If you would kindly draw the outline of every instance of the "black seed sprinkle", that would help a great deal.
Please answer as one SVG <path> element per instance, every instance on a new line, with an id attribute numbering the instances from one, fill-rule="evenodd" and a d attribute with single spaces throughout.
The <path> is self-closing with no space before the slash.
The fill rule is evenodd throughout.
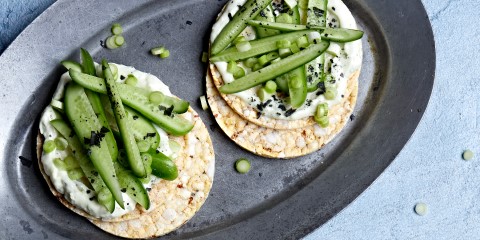
<path id="1" fill-rule="evenodd" d="M 132 118 L 134 119 L 132 120 L 137 120 L 139 117 L 136 115 L 135 114 Z"/>
<path id="2" fill-rule="evenodd" d="M 355 115 L 353 114 L 350 115 L 350 119 L 351 121 L 355 120 Z"/>
<path id="3" fill-rule="evenodd" d="M 186 21 L 187 26 L 188 25 L 192 25 L 192 21 Z"/>

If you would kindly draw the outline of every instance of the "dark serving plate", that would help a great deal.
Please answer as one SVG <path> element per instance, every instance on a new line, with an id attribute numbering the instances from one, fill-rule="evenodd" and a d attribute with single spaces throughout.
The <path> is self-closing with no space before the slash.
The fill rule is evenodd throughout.
<path id="1" fill-rule="evenodd" d="M 273 160 L 255 156 L 238 147 L 224 135 L 208 111 L 201 111 L 197 98 L 205 93 L 204 80 L 206 66 L 199 60 L 206 46 L 211 26 L 226 0 L 97 1 L 59 0 L 28 26 L 0 57 L 0 203 L 0 238 L 33 239 L 50 238 L 107 239 L 112 237 L 62 206 L 51 194 L 39 172 L 34 150 L 39 116 L 49 101 L 60 76 L 65 70 L 58 63 L 65 59 L 78 59 L 79 46 L 88 49 L 97 61 L 104 57 L 113 62 L 122 63 L 159 76 L 171 89 L 173 93 L 190 101 L 209 128 L 216 152 L 216 167 L 215 180 L 211 193 L 204 206 L 186 225 L 164 238 L 169 239 L 197 238 L 202 239 L 290 239 L 302 237 L 323 224 L 359 196 L 395 158 L 414 131 L 427 105 L 434 82 L 435 60 L 434 39 L 429 21 L 420 0 L 399 1 L 373 0 L 344 0 L 366 33 L 363 40 L 364 62 L 360 78 L 359 97 L 352 120 L 342 132 L 322 150 L 307 156 L 291 160 Z M 109 34 L 109 28 L 113 22 L 123 23 L 127 47 L 113 51 L 102 48 L 100 44 Z M 239 175 L 234 171 L 233 164 L 237 157 L 246 157 L 252 160 L 252 169 L 247 175 Z M 151 56 L 148 49 L 164 43 L 171 51 L 171 57 L 165 60 Z"/>

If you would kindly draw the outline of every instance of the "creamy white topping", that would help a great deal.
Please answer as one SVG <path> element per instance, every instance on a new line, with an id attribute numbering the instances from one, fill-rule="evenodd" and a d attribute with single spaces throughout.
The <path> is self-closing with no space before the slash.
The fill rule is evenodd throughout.
<path id="1" fill-rule="evenodd" d="M 53 163 L 53 159 L 58 158 L 64 159 L 68 155 L 72 155 L 71 151 L 68 147 L 64 152 L 57 149 L 49 153 L 42 152 L 42 156 L 41 161 L 46 173 L 50 178 L 56 190 L 64 195 L 65 199 L 78 208 L 83 210 L 93 216 L 98 218 L 109 219 L 119 217 L 135 209 L 136 202 L 125 193 L 122 193 L 125 209 L 123 209 L 116 203 L 115 209 L 113 213 L 109 213 L 106 209 L 95 200 L 95 192 L 87 187 L 80 181 L 71 180 L 65 170 L 60 169 Z M 138 80 L 137 86 L 154 91 L 159 91 L 168 96 L 172 95 L 168 87 L 155 76 L 137 70 L 132 67 L 116 64 L 118 71 L 118 77 L 117 82 L 124 82 L 120 79 L 120 75 L 126 77 L 132 73 Z M 45 140 L 53 140 L 60 135 L 49 122 L 58 117 L 51 106 L 47 106 L 42 115 L 39 126 L 41 134 L 45 137 Z M 157 150 L 168 156 L 177 157 L 171 150 L 167 133 L 155 124 L 154 125 L 160 137 L 160 143 Z M 63 98 L 64 90 L 65 86 L 71 79 L 67 72 L 61 76 L 60 81 L 54 94 L 52 99 L 59 100 Z M 160 180 L 153 175 L 148 183 L 144 184 L 144 188 L 151 188 L 152 185 Z M 96 63 L 97 71 L 100 71 L 100 66 Z M 149 212 L 156 206 L 151 205 Z"/>
<path id="2" fill-rule="evenodd" d="M 362 47 L 361 40 L 347 43 L 336 43 L 332 42 L 327 52 L 334 53 L 338 53 L 338 57 L 328 53 L 325 54 L 326 63 L 331 62 L 324 66 L 326 71 L 330 71 L 335 80 L 334 86 L 337 88 L 337 95 L 335 99 L 331 100 L 326 100 L 322 94 L 318 95 L 317 91 L 308 93 L 305 103 L 291 114 L 285 114 L 291 107 L 281 99 L 277 98 L 271 98 L 262 102 L 257 95 L 258 88 L 262 86 L 257 86 L 247 90 L 234 94 L 254 108 L 261 111 L 262 114 L 271 118 L 293 120 L 302 119 L 314 115 L 317 105 L 321 103 L 328 103 L 330 109 L 336 104 L 340 103 L 346 91 L 348 78 L 356 71 L 360 69 L 362 60 Z M 344 3 L 340 0 L 328 0 L 327 25 L 330 27 L 337 27 L 353 29 L 358 29 L 354 17 Z M 246 0 L 231 0 L 220 14 L 212 29 L 211 42 L 213 42 L 220 32 L 230 20 L 229 15 L 234 16 L 239 9 L 238 5 L 243 5 Z M 227 62 L 216 62 L 215 65 L 221 75 L 224 82 L 229 83 L 234 81 L 233 75 L 227 71 Z M 255 37 L 255 32 L 251 27 L 247 27 L 241 35 L 247 36 L 250 40 Z M 238 64 L 246 70 L 247 75 L 250 69 L 243 66 L 243 64 Z M 269 100 L 268 104 L 264 104 Z"/>

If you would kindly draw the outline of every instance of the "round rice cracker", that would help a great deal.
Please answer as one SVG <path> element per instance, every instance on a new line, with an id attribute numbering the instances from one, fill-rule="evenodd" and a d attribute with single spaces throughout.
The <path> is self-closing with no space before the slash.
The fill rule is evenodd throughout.
<path id="1" fill-rule="evenodd" d="M 239 97 L 231 94 L 227 94 L 219 93 L 220 95 L 235 112 L 242 117 L 251 122 L 263 127 L 275 129 L 292 129 L 301 128 L 309 126 L 316 124 L 312 116 L 304 119 L 292 120 L 276 119 L 263 115 L 259 117 L 259 113 L 256 108 L 253 107 L 244 101 Z M 219 89 L 224 83 L 220 73 L 214 64 L 209 64 L 209 66 L 214 85 Z"/>
<path id="2" fill-rule="evenodd" d="M 118 222 L 109 222 L 93 219 L 89 219 L 93 224 L 105 231 L 114 235 L 126 238 L 150 238 L 162 236 L 180 227 L 193 217 L 203 204 L 208 196 L 213 183 L 214 167 L 214 163 L 215 159 L 213 146 L 207 128 L 201 120 L 197 113 L 190 108 L 190 113 L 194 124 L 194 128 L 187 135 L 179 137 L 171 137 L 172 140 L 176 141 L 181 145 L 183 150 L 175 160 L 179 173 L 178 178 L 172 181 L 162 180 L 153 186 L 149 193 L 151 204 L 151 210 L 140 213 L 139 217 L 135 219 Z"/>
<path id="3" fill-rule="evenodd" d="M 349 78 L 346 92 L 341 102 L 329 110 L 329 117 L 330 123 L 327 128 L 322 128 L 316 124 L 305 127 L 293 129 L 275 129 L 263 127 L 252 123 L 243 118 L 226 103 L 214 85 L 211 74 L 207 73 L 206 81 L 207 89 L 207 98 L 212 112 L 217 122 L 224 132 L 236 143 L 243 148 L 253 153 L 264 157 L 273 158 L 292 158 L 302 156 L 316 151 L 326 144 L 337 134 L 341 131 L 347 122 L 352 112 L 356 102 L 358 91 L 358 78 L 360 71 L 359 69 Z"/>
<path id="4" fill-rule="evenodd" d="M 118 218 L 103 220 L 92 216 L 81 209 L 77 208 L 65 199 L 64 196 L 55 189 L 49 177 L 46 173 L 41 162 L 42 147 L 44 141 L 43 136 L 39 133 L 37 137 L 37 154 L 40 171 L 45 179 L 53 195 L 65 206 L 74 212 L 84 217 L 103 230 L 115 235 L 127 238 L 145 238 L 161 236 L 179 227 L 189 220 L 202 205 L 208 196 L 210 190 L 213 183 L 214 167 L 215 162 L 213 146 L 207 129 L 199 117 L 197 113 L 190 108 L 188 113 L 184 115 L 190 116 L 194 123 L 194 127 L 187 135 L 180 137 L 169 136 L 170 139 L 179 143 L 182 147 L 178 157 L 174 160 L 179 171 L 179 176 L 176 180 L 172 181 L 161 180 L 153 186 L 149 193 L 151 204 L 151 209 L 147 211 L 137 204 L 136 209 Z M 167 211 L 172 212 L 166 208 L 165 200 L 174 201 L 179 200 L 179 195 L 182 199 L 181 202 L 184 203 L 183 216 L 180 223 L 163 224 L 163 226 L 152 221 L 155 217 L 159 218 Z M 150 228 L 158 225 L 156 231 L 148 230 L 136 231 L 135 226 L 147 226 Z M 190 155 L 188 151 L 194 151 L 195 155 Z M 181 204 L 177 204 L 176 209 L 181 208 Z M 188 140 L 192 138 L 197 139 L 197 141 Z M 133 223 L 128 221 L 139 220 Z M 128 225 L 133 224 L 134 228 Z M 190 192 L 187 196 L 187 191 Z"/>

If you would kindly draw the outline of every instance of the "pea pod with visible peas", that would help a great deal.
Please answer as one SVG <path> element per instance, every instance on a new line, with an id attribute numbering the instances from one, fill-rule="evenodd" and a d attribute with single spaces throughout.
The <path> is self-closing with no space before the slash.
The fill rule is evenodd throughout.
<path id="1" fill-rule="evenodd" d="M 289 56 L 264 68 L 251 73 L 245 76 L 225 85 L 220 88 L 220 92 L 227 94 L 236 93 L 250 88 L 265 82 L 285 73 L 304 65 L 317 57 L 321 54 L 327 49 L 329 45 L 329 41 L 321 41 L 316 44 L 312 44 L 304 50 Z"/>

